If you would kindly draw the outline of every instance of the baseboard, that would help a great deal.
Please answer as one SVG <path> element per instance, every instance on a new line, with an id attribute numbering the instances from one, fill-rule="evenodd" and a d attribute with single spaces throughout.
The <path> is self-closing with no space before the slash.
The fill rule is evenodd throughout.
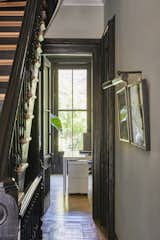
<path id="1" fill-rule="evenodd" d="M 116 233 L 114 235 L 114 240 L 119 240 Z"/>

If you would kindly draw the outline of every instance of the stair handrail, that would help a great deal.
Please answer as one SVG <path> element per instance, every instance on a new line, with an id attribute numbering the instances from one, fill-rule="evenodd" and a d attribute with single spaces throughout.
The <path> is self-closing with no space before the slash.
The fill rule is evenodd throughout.
<path id="1" fill-rule="evenodd" d="M 47 27 L 45 33 L 49 32 L 48 31 L 48 30 L 53 22 L 57 14 L 58 13 L 63 2 L 63 0 L 55 0 L 55 1 L 53 0 L 47 0 L 48 5 L 47 3 L 48 7 L 49 5 L 49 9 L 53 9 L 48 13 L 48 22 Z M 56 1 L 56 3 L 54 2 Z"/>
<path id="2" fill-rule="evenodd" d="M 32 183 L 29 188 L 24 197 L 22 201 L 20 210 L 19 214 L 21 218 L 23 217 L 27 209 L 29 204 L 30 204 L 32 198 L 38 186 L 42 179 L 42 176 L 37 176 Z"/>
<path id="3" fill-rule="evenodd" d="M 13 132 L 15 125 L 19 101 L 23 84 L 24 79 L 23 78 L 23 73 L 25 61 L 27 55 L 27 51 L 32 34 L 34 22 L 35 20 L 37 9 L 40 8 L 41 0 L 27 0 L 20 34 L 15 55 L 13 65 L 7 90 L 4 105 L 2 109 L 0 120 L 0 177 L 8 177 L 7 165 L 8 163 L 8 158 L 13 136 Z"/>

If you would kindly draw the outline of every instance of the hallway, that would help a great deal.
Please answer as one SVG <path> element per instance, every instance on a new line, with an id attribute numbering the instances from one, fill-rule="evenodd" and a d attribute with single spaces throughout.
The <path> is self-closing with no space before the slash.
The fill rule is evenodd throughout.
<path id="1" fill-rule="evenodd" d="M 63 194 L 63 181 L 62 177 L 58 175 L 53 175 L 55 176 L 51 176 L 51 184 L 50 203 L 50 207 L 46 213 L 43 217 L 43 223 L 42 227 L 43 235 L 43 240 L 100 240 L 104 240 L 106 239 L 102 234 L 99 229 L 96 229 L 96 227 L 91 216 L 91 208 L 90 201 L 87 196 L 83 195 L 73 195 L 65 198 L 64 201 Z"/>

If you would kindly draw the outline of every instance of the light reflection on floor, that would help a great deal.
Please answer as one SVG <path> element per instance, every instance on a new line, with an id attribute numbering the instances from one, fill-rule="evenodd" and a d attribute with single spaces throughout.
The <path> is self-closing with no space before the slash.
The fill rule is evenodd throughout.
<path id="1" fill-rule="evenodd" d="M 43 223 L 42 227 L 43 233 L 43 240 L 97 240 L 99 239 L 97 235 L 96 227 L 92 219 L 91 212 L 91 206 L 88 199 L 88 196 L 84 195 L 74 195 L 63 197 L 63 180 L 62 176 L 55 175 L 51 177 L 50 207 L 43 218 Z"/>

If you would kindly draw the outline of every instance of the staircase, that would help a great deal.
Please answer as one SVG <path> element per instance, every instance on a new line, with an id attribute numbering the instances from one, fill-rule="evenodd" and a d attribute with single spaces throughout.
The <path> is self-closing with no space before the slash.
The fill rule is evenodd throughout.
<path id="1" fill-rule="evenodd" d="M 39 154 L 39 135 L 38 131 L 34 134 L 39 122 L 38 113 L 37 88 L 39 80 L 39 73 L 42 49 L 41 48 L 45 26 L 45 22 L 47 25 L 56 7 L 57 0 L 28 0 L 24 1 L 20 0 L 0 0 L 0 239 L 18 239 L 25 240 L 32 239 L 36 240 L 41 239 L 41 219 L 42 214 L 44 193 L 42 181 L 43 179 L 42 169 Z M 50 9 L 50 17 L 47 13 L 47 8 Z M 31 159 L 28 159 L 28 152 Z M 34 125 L 32 122 L 34 118 Z M 28 166 L 27 173 L 25 173 Z M 31 131 L 33 125 L 33 131 Z"/>
<path id="2" fill-rule="evenodd" d="M 42 177 L 40 174 L 40 162 L 35 175 L 27 173 L 29 181 L 26 184 L 26 170 L 28 166 L 28 158 L 29 146 L 31 139 L 31 132 L 36 95 L 39 73 L 41 49 L 41 42 L 43 39 L 44 26 L 43 15 L 43 1 L 37 0 L 29 0 L 25 1 L 19 0 L 11 0 L 7 1 L 0 1 L 0 130 L 0 177 L 6 180 L 0 183 L 0 207 L 2 202 L 7 210 L 6 221 L 1 221 L 4 217 L 0 215 L 0 239 L 16 239 L 19 233 L 19 239 L 40 239 L 41 234 L 40 227 L 41 225 L 40 218 L 42 214 Z M 7 201 L 9 193 L 12 197 L 9 203 Z M 16 184 L 11 180 L 13 177 L 16 181 Z M 18 224 L 21 228 L 18 234 Z M 35 158 L 30 160 L 34 162 Z M 18 192 L 16 188 L 18 184 Z"/>
<path id="3" fill-rule="evenodd" d="M 24 10 L 26 5 L 26 1 L 11 1 L 7 2 L 3 1 L 5 2 L 0 2 L 0 111 L 1 111 L 5 97 L 5 96 L 7 89 L 11 71 L 13 63 L 15 53 L 18 41 L 20 31 L 24 14 Z"/>

